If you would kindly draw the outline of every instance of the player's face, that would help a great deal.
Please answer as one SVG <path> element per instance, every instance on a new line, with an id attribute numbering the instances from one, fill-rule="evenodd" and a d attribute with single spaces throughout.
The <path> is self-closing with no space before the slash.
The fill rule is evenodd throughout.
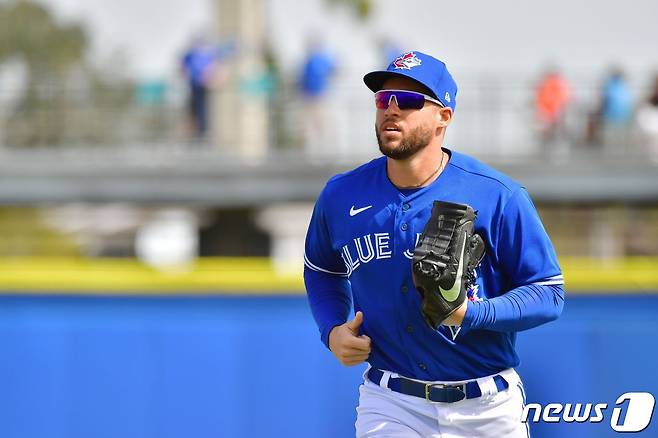
<path id="1" fill-rule="evenodd" d="M 402 160 L 409 158 L 430 144 L 440 126 L 436 124 L 441 118 L 439 112 L 443 109 L 438 105 L 427 101 L 422 109 L 412 109 L 400 110 L 395 99 L 391 99 L 387 109 L 377 109 L 375 129 L 380 151 L 390 158 Z M 419 84 L 412 80 L 404 78 L 390 78 L 384 84 L 382 89 L 397 90 L 408 90 L 426 94 L 426 90 Z"/>

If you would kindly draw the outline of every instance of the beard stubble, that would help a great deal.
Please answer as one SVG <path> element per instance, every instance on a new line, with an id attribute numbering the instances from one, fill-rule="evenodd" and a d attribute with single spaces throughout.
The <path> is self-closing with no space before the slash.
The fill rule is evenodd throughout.
<path id="1" fill-rule="evenodd" d="M 408 135 L 403 137 L 400 143 L 397 147 L 390 147 L 382 143 L 379 129 L 375 125 L 375 130 L 380 152 L 384 155 L 395 160 L 404 160 L 409 158 L 429 145 L 432 138 L 432 132 L 429 128 L 422 126 L 418 126 L 412 130 Z"/>

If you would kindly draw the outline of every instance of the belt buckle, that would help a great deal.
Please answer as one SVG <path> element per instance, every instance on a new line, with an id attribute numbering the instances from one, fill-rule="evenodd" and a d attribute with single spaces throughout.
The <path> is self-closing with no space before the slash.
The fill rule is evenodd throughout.
<path id="1" fill-rule="evenodd" d="M 463 397 L 459 399 L 462 400 L 466 398 L 466 384 L 459 385 L 439 384 L 425 384 L 425 397 L 426 401 L 431 402 L 435 402 L 430 399 L 430 391 L 433 387 L 445 389 L 453 389 L 463 393 Z"/>

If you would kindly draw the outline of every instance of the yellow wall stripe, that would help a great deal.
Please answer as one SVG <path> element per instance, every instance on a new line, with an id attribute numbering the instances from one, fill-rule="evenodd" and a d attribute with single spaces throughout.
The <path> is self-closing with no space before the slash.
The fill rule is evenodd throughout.
<path id="1" fill-rule="evenodd" d="M 563 257 L 559 259 L 564 273 L 566 292 L 617 292 L 658 293 L 658 257 L 632 257 L 608 260 L 576 257 Z"/>
<path id="2" fill-rule="evenodd" d="M 160 271 L 133 259 L 20 258 L 0 258 L 0 293 L 45 293 L 102 294 L 184 294 L 188 293 L 219 294 L 304 294 L 301 266 L 283 272 L 278 272 L 268 258 L 207 258 L 199 259 L 191 265 L 168 271 Z M 566 283 L 567 293 L 620 293 L 624 292 L 641 293 L 658 293 L 658 257 L 637 257 L 603 261 L 586 258 L 565 257 L 560 259 Z"/>

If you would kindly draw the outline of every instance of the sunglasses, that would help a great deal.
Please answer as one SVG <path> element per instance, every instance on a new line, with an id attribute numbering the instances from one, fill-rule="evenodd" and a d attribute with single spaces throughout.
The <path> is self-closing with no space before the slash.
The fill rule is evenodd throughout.
<path id="1" fill-rule="evenodd" d="M 424 94 L 412 91 L 404 90 L 382 90 L 375 93 L 375 101 L 377 109 L 387 109 L 394 98 L 398 108 L 402 110 L 415 109 L 419 109 L 423 108 L 425 101 L 429 101 L 438 105 L 444 107 L 442 103 L 436 99 Z"/>

